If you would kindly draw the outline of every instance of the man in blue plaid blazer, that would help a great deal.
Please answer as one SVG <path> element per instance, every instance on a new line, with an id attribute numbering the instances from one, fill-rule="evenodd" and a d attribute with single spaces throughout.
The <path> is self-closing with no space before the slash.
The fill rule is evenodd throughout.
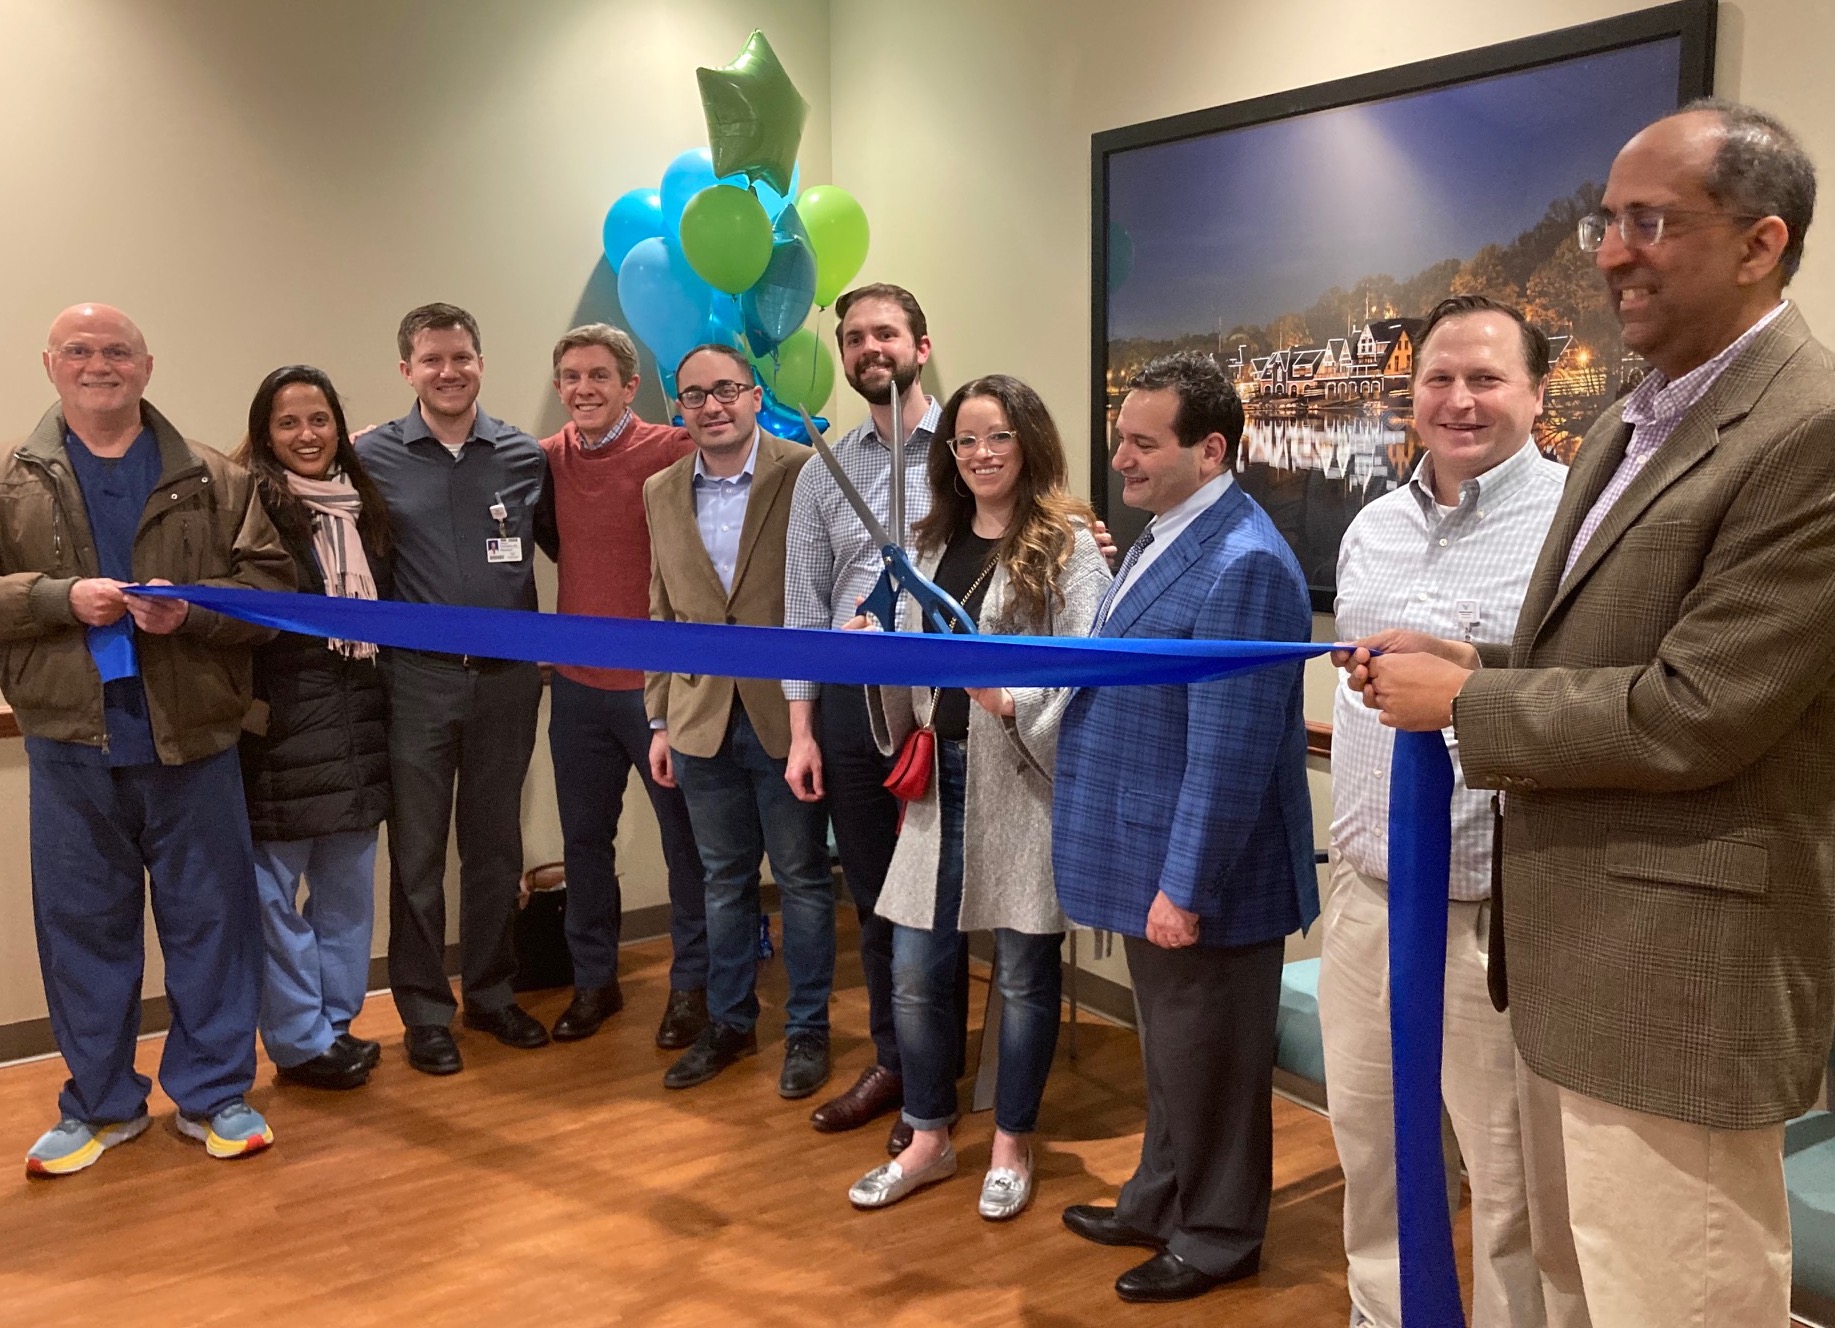
<path id="1" fill-rule="evenodd" d="M 1141 1161 L 1114 1209 L 1082 1204 L 1065 1210 L 1066 1226 L 1099 1244 L 1140 1244 L 1158 1253 L 1115 1283 L 1124 1301 L 1181 1301 L 1256 1271 L 1269 1208 L 1272 1174 L 1272 1070 L 1284 937 L 1310 924 L 1318 912 L 1299 664 L 1266 668 L 1208 684 L 1083 689 L 1073 697 L 1061 726 L 1053 822 L 1055 874 L 1063 909 L 1077 924 L 1122 933 L 1139 1011 L 1150 1101 Z M 1267 516 L 1230 478 L 1244 423 L 1243 408 L 1222 368 L 1205 355 L 1181 354 L 1153 361 L 1135 376 L 1118 420 L 1114 467 L 1124 476 L 1124 501 L 1155 516 L 1128 554 L 1098 614 L 1094 634 L 1115 637 L 1308 640 L 1312 617 L 1301 568 Z"/>

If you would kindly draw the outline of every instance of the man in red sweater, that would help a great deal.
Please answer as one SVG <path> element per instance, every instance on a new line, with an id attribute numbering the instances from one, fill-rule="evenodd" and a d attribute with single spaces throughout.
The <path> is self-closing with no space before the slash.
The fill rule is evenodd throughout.
<path id="1" fill-rule="evenodd" d="M 624 1003 L 616 974 L 623 906 L 613 846 L 630 773 L 635 766 L 657 815 L 667 867 L 673 954 L 670 997 L 655 1039 L 660 1048 L 681 1048 L 692 1044 L 707 1021 L 705 993 L 708 960 L 703 871 L 683 795 L 652 781 L 649 764 L 650 733 L 643 702 L 644 674 L 636 670 L 557 666 L 552 679 L 549 738 L 563 838 L 567 887 L 566 934 L 575 973 L 575 995 L 552 1029 L 557 1042 L 587 1038 Z M 644 481 L 695 449 L 685 429 L 644 422 L 631 409 L 639 384 L 636 347 L 628 334 L 605 323 L 577 327 L 560 339 L 553 352 L 555 387 L 571 418 L 561 432 L 542 440 L 551 478 L 537 518 L 537 542 L 557 562 L 560 613 L 649 618 L 650 543 L 642 499 Z"/>

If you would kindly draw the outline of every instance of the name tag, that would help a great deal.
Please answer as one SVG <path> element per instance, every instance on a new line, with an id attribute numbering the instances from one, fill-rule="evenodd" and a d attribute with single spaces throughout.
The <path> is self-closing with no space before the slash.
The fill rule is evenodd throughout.
<path id="1" fill-rule="evenodd" d="M 487 538 L 487 561 L 494 564 L 503 563 L 517 563 L 523 561 L 522 541 L 520 537 Z"/>

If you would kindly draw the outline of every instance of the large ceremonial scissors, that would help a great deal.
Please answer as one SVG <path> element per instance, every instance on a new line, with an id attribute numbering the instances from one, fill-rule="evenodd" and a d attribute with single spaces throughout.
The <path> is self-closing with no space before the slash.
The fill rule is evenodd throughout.
<path id="1" fill-rule="evenodd" d="M 890 399 L 892 426 L 889 501 L 890 530 L 878 520 L 805 410 L 799 407 L 805 431 L 841 491 L 879 547 L 883 570 L 876 585 L 860 604 L 860 611 L 875 617 L 885 630 L 898 631 L 898 604 L 901 594 L 910 594 L 932 631 L 944 634 L 976 634 L 975 622 L 954 598 L 916 570 L 905 549 L 904 459 L 905 439 L 900 392 L 894 378 Z"/>

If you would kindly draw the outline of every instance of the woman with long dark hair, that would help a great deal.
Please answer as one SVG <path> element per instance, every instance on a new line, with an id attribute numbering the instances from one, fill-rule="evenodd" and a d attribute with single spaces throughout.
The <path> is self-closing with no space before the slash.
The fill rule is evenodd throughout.
<path id="1" fill-rule="evenodd" d="M 367 991 L 378 827 L 389 805 L 387 703 L 374 644 L 282 634 L 254 653 L 254 701 L 240 746 L 267 950 L 260 1025 L 262 1040 L 282 1080 L 326 1089 L 361 1086 L 380 1056 L 380 1045 L 348 1032 Z M 293 364 L 265 377 L 250 406 L 248 432 L 236 459 L 251 469 L 264 507 L 293 557 L 301 592 L 372 600 L 386 593 L 389 538 L 386 507 L 352 447 L 341 402 L 328 376 L 315 367 Z M 302 907 L 296 904 L 303 879 L 308 893 Z"/>
<path id="2" fill-rule="evenodd" d="M 956 1172 L 949 1129 L 957 1114 L 955 1073 L 962 1052 L 953 991 L 964 932 L 991 928 L 996 942 L 995 982 L 1003 997 L 994 1142 L 977 1209 L 990 1221 L 1014 1217 L 1033 1194 L 1031 1139 L 1057 1039 L 1060 1016 L 1060 947 L 1066 924 L 1058 906 L 1051 864 L 1051 805 L 1057 726 L 1069 695 L 1064 688 L 950 689 L 871 687 L 867 699 L 877 740 L 889 755 L 911 741 L 935 747 L 927 788 L 907 802 L 904 824 L 876 911 L 893 922 L 894 1019 L 904 1074 L 904 1115 L 914 1141 L 892 1161 L 869 1172 L 848 1191 L 859 1208 L 883 1207 Z M 1016 378 L 993 374 L 963 385 L 945 405 L 928 466 L 933 506 L 914 531 L 919 570 L 959 601 L 983 633 L 1081 636 L 1087 633 L 1111 576 L 1091 531 L 1092 512 L 1066 489 L 1067 464 L 1058 430 L 1038 394 Z M 919 617 L 907 603 L 904 627 L 916 631 Z"/>

